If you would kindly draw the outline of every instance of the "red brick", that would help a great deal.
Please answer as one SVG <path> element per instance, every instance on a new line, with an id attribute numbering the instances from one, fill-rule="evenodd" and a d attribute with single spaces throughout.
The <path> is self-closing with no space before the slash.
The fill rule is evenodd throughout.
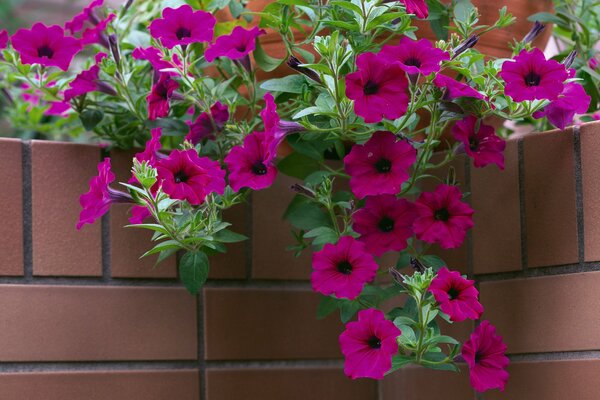
<path id="1" fill-rule="evenodd" d="M 297 400 L 315 399 L 342 400 L 377 400 L 376 382 L 371 380 L 363 379 L 353 381 L 345 376 L 341 368 L 285 368 L 281 369 L 267 368 L 207 370 L 207 398 L 211 400 L 229 400 L 233 399 L 256 400 L 274 399 Z"/>
<path id="2" fill-rule="evenodd" d="M 33 269 L 34 275 L 75 276 L 100 276 L 102 272 L 101 247 L 101 225 L 99 220 L 92 225 L 86 225 L 79 231 L 75 230 L 80 214 L 79 196 L 89 190 L 88 181 L 97 174 L 97 165 L 100 160 L 99 150 L 96 146 L 44 141 L 32 141 L 32 197 Z"/>
<path id="3" fill-rule="evenodd" d="M 597 294 L 600 286 L 600 272 L 583 273 L 480 283 L 480 298 L 485 310 L 484 318 L 496 326 L 499 334 L 504 337 L 509 353 L 525 353 L 586 350 L 595 350 L 600 348 L 600 336 L 596 335 L 600 328 L 600 317 L 597 312 L 600 307 L 600 298 Z"/>
<path id="4" fill-rule="evenodd" d="M 518 141 L 509 139 L 504 153 L 505 159 L 505 167 L 503 171 L 493 165 L 482 168 L 471 168 L 471 192 L 472 206 L 475 211 L 474 216 L 474 227 L 472 232 L 474 273 L 478 274 L 521 270 L 520 200 L 519 189 Z"/>
<path id="5" fill-rule="evenodd" d="M 338 315 L 332 315 L 324 320 L 316 320 L 316 312 L 320 297 L 308 290 L 244 289 L 215 289 L 211 288 L 204 291 L 205 305 L 205 322 L 206 356 L 208 360 L 308 359 L 321 358 L 341 358 L 338 342 L 338 335 L 344 330 Z"/>
<path id="6" fill-rule="evenodd" d="M 190 360 L 197 358 L 196 299 L 183 289 L 177 288 L 68 286 L 2 285 L 0 289 L 0 302 L 3 306 L 0 311 L 0 359 L 4 361 L 75 361 L 108 360 Z"/>
<path id="7" fill-rule="evenodd" d="M 247 240 L 240 242 L 227 244 L 227 253 L 218 253 L 210 257 L 210 270 L 209 279 L 245 279 L 247 276 L 247 265 L 249 256 L 246 250 L 251 246 Z M 233 224 L 228 228 L 233 231 L 245 235 L 251 239 L 248 230 L 248 220 L 251 207 L 245 204 L 239 204 L 227 210 L 223 214 L 223 220 Z"/>
<path id="8" fill-rule="evenodd" d="M 582 125 L 580 129 L 581 135 L 581 152 L 583 193 L 584 239 L 584 247 L 585 261 L 596 261 L 600 260 L 600 161 L 597 156 L 600 145 L 600 121 Z"/>
<path id="9" fill-rule="evenodd" d="M 578 251 L 577 240 L 574 148 L 572 128 L 564 131 L 557 130 L 548 132 L 531 134 L 524 137 L 525 177 L 525 185 L 526 197 L 525 201 L 526 215 L 527 251 L 528 267 L 536 267 L 569 264 L 578 262 Z"/>
<path id="10" fill-rule="evenodd" d="M 197 400 L 199 396 L 199 370 L 189 370 L 165 371 L 117 371 L 59 372 L 19 373 L 0 374 L 0 382 L 3 400 L 14 400 L 37 399 L 42 395 L 44 400 L 132 400 L 136 399 L 153 400 L 175 399 L 180 400 Z"/>
<path id="11" fill-rule="evenodd" d="M 597 400 L 600 396 L 600 381 L 598 377 L 600 373 L 600 360 L 566 360 L 558 361 L 520 362 L 511 363 L 508 368 L 510 377 L 503 393 L 495 390 L 485 394 L 485 400 L 530 400 L 534 399 L 553 400 L 575 399 L 580 400 Z"/>
<path id="12" fill-rule="evenodd" d="M 22 145 L 21 140 L 1 138 L 0 143 L 0 152 L 2 156 L 0 160 L 0 182 L 2 182 L 2 191 L 0 191 L 0 202 L 2 206 L 0 213 L 0 236 L 2 240 L 0 244 L 0 253 L 2 257 L 0 264 L 0 275 L 9 276 L 23 275 L 24 270 L 23 265 L 23 190 L 22 183 L 23 179 L 22 166 Z"/>
<path id="13" fill-rule="evenodd" d="M 408 400 L 435 400 L 439 399 L 450 400 L 475 400 L 474 393 L 469 384 L 469 379 L 468 368 L 464 367 L 460 373 L 456 373 L 448 371 L 437 371 L 418 366 L 409 366 L 398 371 L 386 377 L 381 383 L 381 400 L 393 400 L 397 399 Z"/>

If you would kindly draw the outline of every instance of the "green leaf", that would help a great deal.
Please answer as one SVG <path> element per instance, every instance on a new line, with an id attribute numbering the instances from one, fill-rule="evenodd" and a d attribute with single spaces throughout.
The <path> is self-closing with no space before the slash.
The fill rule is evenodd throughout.
<path id="1" fill-rule="evenodd" d="M 343 302 L 344 301 L 333 297 L 323 297 L 320 302 L 317 309 L 317 319 L 323 319 L 332 313 L 340 307 Z"/>
<path id="2" fill-rule="evenodd" d="M 319 162 L 311 158 L 299 153 L 292 153 L 279 162 L 277 166 L 278 170 L 282 172 L 283 174 L 300 179 L 304 179 L 312 173 L 320 169 Z"/>
<path id="3" fill-rule="evenodd" d="M 314 238 L 313 243 L 312 241 L 313 246 L 319 246 L 323 245 L 327 243 L 335 243 L 338 239 L 338 235 L 333 229 L 329 227 L 322 226 L 311 230 L 303 235 L 306 238 Z"/>
<path id="4" fill-rule="evenodd" d="M 527 19 L 529 21 L 534 22 L 536 21 L 548 23 L 554 23 L 560 26 L 564 26 L 566 25 L 564 20 L 557 16 L 551 13 L 547 12 L 541 12 L 529 16 Z"/>
<path id="5" fill-rule="evenodd" d="M 327 226 L 331 227 L 332 223 L 327 213 L 318 205 L 312 202 L 311 200 L 297 194 L 292 201 L 285 212 L 283 218 L 289 221 L 296 229 L 310 230 L 320 226 Z"/>
<path id="6" fill-rule="evenodd" d="M 141 258 L 163 251 L 171 249 L 174 249 L 179 250 L 181 247 L 180 243 L 174 240 L 168 240 L 158 244 L 150 250 L 143 254 L 140 258 Z"/>
<path id="7" fill-rule="evenodd" d="M 198 251 L 194 252 L 188 252 L 180 259 L 179 270 L 180 277 L 184 285 L 190 294 L 196 294 L 207 279 L 209 270 L 209 263 L 208 258 L 204 252 Z"/>
<path id="8" fill-rule="evenodd" d="M 347 301 L 342 304 L 341 309 L 341 319 L 344 324 L 351 320 L 354 316 L 361 308 L 361 304 L 355 301 Z"/>
<path id="9" fill-rule="evenodd" d="M 411 357 L 403 355 L 394 355 L 392 358 L 392 367 L 387 373 L 386 371 L 386 375 L 391 373 L 401 368 L 406 365 L 411 363 L 413 361 Z"/>
<path id="10" fill-rule="evenodd" d="M 157 224 L 131 224 L 124 227 L 129 228 L 140 228 L 147 229 L 162 233 L 166 235 L 168 235 L 169 234 L 167 230 L 161 225 Z"/>
<path id="11" fill-rule="evenodd" d="M 248 239 L 248 237 L 244 235 L 225 229 L 218 232 L 214 235 L 215 240 L 224 243 L 234 243 L 243 241 Z"/>
<path id="12" fill-rule="evenodd" d="M 430 267 L 435 271 L 439 270 L 441 268 L 447 264 L 439 257 L 435 255 L 426 255 L 422 257 L 421 258 L 421 262 L 426 265 L 424 266 Z"/>
<path id="13" fill-rule="evenodd" d="M 264 82 L 260 85 L 261 88 L 268 91 L 279 92 L 302 94 L 303 88 L 307 86 L 306 81 L 304 75 L 290 75 L 283 78 L 271 79 Z"/>
<path id="14" fill-rule="evenodd" d="M 172 249 L 168 249 L 160 252 L 156 261 L 156 265 L 160 263 L 169 257 L 175 254 L 175 253 L 179 250 L 174 248 Z"/>
<path id="15" fill-rule="evenodd" d="M 278 67 L 283 63 L 284 59 L 280 59 L 274 58 L 266 54 L 262 48 L 259 41 L 257 39 L 256 43 L 256 47 L 254 51 L 254 58 L 257 64 L 262 70 L 266 72 L 270 72 L 274 70 Z"/>
<path id="16" fill-rule="evenodd" d="M 101 110 L 89 109 L 82 112 L 79 117 L 83 126 L 86 130 L 91 131 L 103 120 L 104 114 Z"/>

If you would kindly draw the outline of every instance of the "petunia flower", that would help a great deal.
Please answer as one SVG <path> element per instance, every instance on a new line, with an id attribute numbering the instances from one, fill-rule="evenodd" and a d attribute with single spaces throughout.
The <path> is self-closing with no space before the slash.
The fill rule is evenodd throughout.
<path id="1" fill-rule="evenodd" d="M 472 87 L 466 84 L 459 82 L 452 78 L 442 74 L 437 74 L 434 79 L 433 82 L 437 87 L 446 89 L 444 96 L 444 99 L 451 100 L 462 97 L 469 97 L 479 99 L 485 99 L 484 95 L 479 92 Z"/>
<path id="2" fill-rule="evenodd" d="M 586 113 L 591 102 L 591 98 L 580 84 L 575 82 L 570 82 L 565 84 L 563 92 L 554 100 L 542 110 L 534 113 L 533 117 L 537 119 L 545 117 L 557 128 L 562 129 L 572 124 L 576 114 L 582 114 Z"/>
<path id="3" fill-rule="evenodd" d="M 364 118 L 366 123 L 378 123 L 384 118 L 395 120 L 405 114 L 409 103 L 408 82 L 402 69 L 398 63 L 390 63 L 374 53 L 363 53 L 358 56 L 356 62 L 358 70 L 346 76 L 346 96 L 354 101 L 354 109 L 356 114 Z"/>
<path id="4" fill-rule="evenodd" d="M 100 68 L 97 63 L 87 70 L 83 71 L 76 76 L 74 80 L 70 82 L 69 89 L 65 90 L 64 95 L 65 100 L 69 101 L 74 98 L 88 93 L 96 91 L 113 96 L 117 95 L 116 89 L 99 79 Z"/>
<path id="5" fill-rule="evenodd" d="M 84 31 L 81 37 L 81 43 L 84 45 L 88 45 L 97 43 L 102 45 L 107 48 L 110 47 L 108 39 L 104 33 L 109 25 L 116 17 L 115 13 L 110 13 L 105 19 L 101 20 L 94 26 L 89 28 Z"/>
<path id="6" fill-rule="evenodd" d="M 414 14 L 420 19 L 426 19 L 428 16 L 428 6 L 425 0 L 400 0 L 406 7 L 406 11 L 410 14 Z"/>
<path id="7" fill-rule="evenodd" d="M 401 186 L 409 177 L 408 169 L 415 163 L 417 151 L 412 145 L 405 141 L 398 141 L 395 135 L 386 131 L 377 131 L 364 145 L 354 145 L 348 155 L 344 159 L 345 170 L 350 176 L 350 186 L 354 194 L 361 199 L 368 195 L 389 194 L 398 194 L 401 190 Z"/>
<path id="8" fill-rule="evenodd" d="M 418 239 L 430 243 L 439 243 L 442 248 L 447 249 L 460 247 L 465 238 L 467 230 L 473 227 L 472 215 L 474 211 L 468 204 L 461 201 L 462 195 L 458 187 L 444 184 L 440 184 L 433 192 L 426 192 L 422 193 L 415 203 L 417 217 L 413 225 L 414 231 Z"/>
<path id="9" fill-rule="evenodd" d="M 243 58 L 256 49 L 256 40 L 258 36 L 266 34 L 264 30 L 257 27 L 250 29 L 246 29 L 239 26 L 236 26 L 230 34 L 218 37 L 215 42 L 209 46 L 205 52 L 205 57 L 208 62 L 212 62 L 216 57 L 226 57 L 233 60 L 238 60 Z"/>
<path id="10" fill-rule="evenodd" d="M 189 124 L 190 129 L 188 134 L 184 138 L 194 145 L 200 143 L 203 139 L 208 138 L 214 139 L 217 133 L 221 131 L 229 118 L 229 108 L 218 101 L 210 108 L 210 115 L 206 112 L 201 113 L 195 121 Z"/>
<path id="11" fill-rule="evenodd" d="M 504 168 L 504 157 L 503 152 L 506 146 L 505 141 L 497 136 L 493 127 L 486 125 L 473 116 L 469 116 L 464 119 L 456 122 L 452 129 L 452 133 L 455 139 L 462 142 L 465 151 L 473 160 L 474 166 L 479 168 L 491 164 L 496 164 L 502 171 Z"/>
<path id="12" fill-rule="evenodd" d="M 456 271 L 450 271 L 447 267 L 443 267 L 438 271 L 436 276 L 431 283 L 429 289 L 443 312 L 449 316 L 452 321 L 457 322 L 461 322 L 467 319 L 476 320 L 480 317 L 484 310 L 478 299 L 479 292 L 475 287 L 473 280 L 465 279 Z"/>
<path id="13" fill-rule="evenodd" d="M 152 37 L 160 40 L 163 45 L 170 49 L 178 45 L 186 46 L 193 43 L 204 42 L 210 42 L 213 37 L 216 20 L 212 14 L 204 11 L 194 11 L 190 5 L 184 5 L 175 9 L 168 7 L 163 10 L 161 19 L 156 19 L 148 26 Z"/>
<path id="14" fill-rule="evenodd" d="M 312 263 L 311 283 L 314 290 L 325 295 L 334 295 L 339 298 L 355 299 L 362 292 L 364 285 L 374 279 L 378 270 L 378 266 L 373 257 L 366 249 L 364 244 L 349 236 L 342 236 L 336 244 L 326 244 L 322 250 L 313 254 Z"/>
<path id="15" fill-rule="evenodd" d="M 81 44 L 77 39 L 65 36 L 62 28 L 56 25 L 48 27 L 44 24 L 37 22 L 30 30 L 24 29 L 19 29 L 11 38 L 12 44 L 15 50 L 20 54 L 22 63 L 27 64 L 39 64 L 46 67 L 57 67 L 65 71 L 68 69 L 73 58 L 81 49 Z"/>
<path id="16" fill-rule="evenodd" d="M 72 35 L 79 32 L 83 29 L 86 22 L 90 22 L 94 25 L 98 23 L 99 18 L 96 14 L 95 9 L 103 5 L 104 0 L 93 0 L 90 4 L 83 8 L 81 12 L 65 23 L 64 28 L 70 31 Z"/>
<path id="17" fill-rule="evenodd" d="M 5 30 L 0 30 L 0 50 L 6 48 L 8 44 L 9 38 L 8 32 Z"/>
<path id="18" fill-rule="evenodd" d="M 344 373 L 353 379 L 362 378 L 383 379 L 385 373 L 392 368 L 392 358 L 398 351 L 397 339 L 402 333 L 391 321 L 386 320 L 383 312 L 376 309 L 366 309 L 358 312 L 358 320 L 346 324 L 346 328 L 339 338 L 340 347 L 345 358 Z"/>
<path id="19" fill-rule="evenodd" d="M 595 57 L 591 57 L 588 62 L 588 67 L 593 70 L 596 70 L 598 67 L 600 63 L 596 57 L 594 56 Z M 1 38 L 0 41 L 0 48 L 2 48 L 1 42 Z M 1 32 L 0 34 L 0 39 L 1 37 Z"/>
<path id="20" fill-rule="evenodd" d="M 171 78 L 168 74 L 161 74 L 157 83 L 152 88 L 151 93 L 147 96 L 148 110 L 148 119 L 153 120 L 166 117 L 169 113 L 170 107 L 169 101 L 173 95 L 173 92 L 179 87 L 179 83 Z"/>
<path id="21" fill-rule="evenodd" d="M 441 62 L 450 58 L 447 52 L 433 46 L 431 42 L 427 39 L 414 40 L 404 35 L 397 46 L 389 45 L 384 45 L 379 54 L 385 61 L 398 63 L 403 70 L 410 74 L 415 74 L 428 75 L 434 72 L 438 72 L 440 69 Z"/>
<path id="22" fill-rule="evenodd" d="M 229 180 L 231 187 L 235 192 L 239 191 L 242 187 L 248 187 L 254 190 L 258 190 L 266 188 L 272 185 L 277 175 L 277 171 L 274 165 L 274 161 L 276 154 L 273 150 L 272 142 L 273 140 L 271 136 L 264 132 L 255 132 L 245 137 L 242 146 L 234 146 L 224 160 L 229 171 Z"/>
<path id="23" fill-rule="evenodd" d="M 136 205 L 131 208 L 131 215 L 128 220 L 130 224 L 141 224 L 145 222 L 143 221 L 151 216 L 151 215 L 150 211 L 145 207 L 143 206 Z"/>
<path id="24" fill-rule="evenodd" d="M 470 381 L 473 388 L 479 392 L 484 392 L 488 390 L 497 388 L 503 391 L 509 375 L 506 369 L 509 363 L 509 359 L 505 355 L 507 347 L 500 336 L 496 334 L 496 329 L 489 321 L 483 320 L 463 345 L 461 353 L 470 370 Z"/>
<path id="25" fill-rule="evenodd" d="M 84 224 L 91 224 L 98 219 L 108 211 L 112 203 L 129 203 L 134 202 L 129 194 L 112 189 L 109 185 L 115 180 L 115 176 L 111 169 L 111 162 L 110 158 L 105 158 L 102 162 L 98 164 L 98 175 L 90 180 L 89 184 L 90 188 L 88 192 L 80 196 L 80 204 L 82 208 L 77 226 L 78 230 L 82 228 Z"/>
<path id="26" fill-rule="evenodd" d="M 158 127 L 151 130 L 151 139 L 146 142 L 144 150 L 135 154 L 134 158 L 140 162 L 146 161 L 151 167 L 156 167 L 159 161 L 167 157 L 167 156 L 159 152 L 161 148 L 161 142 L 162 128 Z M 133 174 L 127 183 L 133 184 L 137 184 L 138 182 L 137 178 Z"/>
<path id="27" fill-rule="evenodd" d="M 175 150 L 166 158 L 159 160 L 156 166 L 158 180 L 156 185 L 161 185 L 163 191 L 173 199 L 186 200 L 193 205 L 198 205 L 203 203 L 207 195 L 211 193 L 223 194 L 225 187 L 225 171 L 221 169 L 219 162 L 211 160 L 207 157 L 200 158 L 194 149 L 190 149 L 185 151 L 179 150 Z"/>
<path id="28" fill-rule="evenodd" d="M 265 104 L 265 108 L 260 113 L 264 123 L 265 131 L 270 133 L 273 137 L 274 141 L 273 143 L 276 148 L 285 137 L 288 134 L 296 132 L 303 131 L 304 127 L 298 123 L 290 121 L 281 121 L 281 120 L 277 112 L 277 107 L 272 94 L 267 92 L 264 96 Z"/>
<path id="29" fill-rule="evenodd" d="M 62 117 L 66 117 L 71 109 L 71 105 L 67 102 L 61 101 L 52 101 L 48 103 L 51 106 L 44 111 L 44 115 L 57 116 Z"/>
<path id="30" fill-rule="evenodd" d="M 564 82 L 568 76 L 565 66 L 554 60 L 546 60 L 545 56 L 539 49 L 535 48 L 529 52 L 523 50 L 513 60 L 504 62 L 499 76 L 505 81 L 505 94 L 509 96 L 515 101 L 519 102 L 527 100 L 540 100 L 544 99 L 553 100 L 557 98 L 564 88 Z"/>
<path id="31" fill-rule="evenodd" d="M 173 76 L 179 76 L 178 72 L 174 71 L 170 71 L 162 72 L 166 69 L 182 68 L 182 64 L 177 54 L 173 54 L 172 61 L 165 60 L 165 55 L 158 49 L 154 47 L 149 47 L 147 48 L 136 48 L 132 53 L 132 57 L 137 60 L 145 60 L 149 62 L 157 73 L 164 73 Z"/>
<path id="32" fill-rule="evenodd" d="M 361 235 L 359 241 L 365 243 L 367 250 L 376 256 L 380 256 L 389 251 L 401 251 L 407 247 L 407 239 L 413 236 L 412 225 L 416 217 L 412 204 L 405 199 L 398 199 L 393 195 L 368 196 L 367 198 L 364 207 L 355 212 L 352 217 L 353 221 L 353 229 Z"/>

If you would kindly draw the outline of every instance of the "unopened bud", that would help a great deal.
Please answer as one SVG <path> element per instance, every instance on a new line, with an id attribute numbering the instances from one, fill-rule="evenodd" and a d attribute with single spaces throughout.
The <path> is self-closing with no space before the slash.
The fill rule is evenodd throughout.
<path id="1" fill-rule="evenodd" d="M 467 50 L 474 47 L 477 43 L 479 39 L 479 37 L 475 35 L 472 35 L 467 39 L 460 44 L 455 48 L 453 50 L 453 55 L 452 59 L 456 58 Z"/>
<path id="2" fill-rule="evenodd" d="M 314 198 L 315 197 L 315 193 L 306 187 L 296 183 L 297 184 L 293 184 L 290 188 L 295 192 L 310 198 Z"/>
<path id="3" fill-rule="evenodd" d="M 291 68 L 318 83 L 322 83 L 321 79 L 317 73 L 309 68 L 301 67 L 300 64 L 302 64 L 299 59 L 294 56 L 290 56 L 286 64 Z"/>
<path id="4" fill-rule="evenodd" d="M 539 22 L 540 21 L 536 21 L 531 29 L 522 40 L 523 44 L 525 44 L 533 42 L 545 29 L 545 25 Z"/>
<path id="5" fill-rule="evenodd" d="M 117 64 L 120 64 L 121 58 L 120 59 L 120 54 L 117 37 L 114 33 L 109 35 L 109 41 L 110 49 L 114 59 Z"/>
<path id="6" fill-rule="evenodd" d="M 570 68 L 574 61 L 578 53 L 574 50 L 569 53 L 569 54 L 562 62 L 565 67 L 568 70 Z"/>

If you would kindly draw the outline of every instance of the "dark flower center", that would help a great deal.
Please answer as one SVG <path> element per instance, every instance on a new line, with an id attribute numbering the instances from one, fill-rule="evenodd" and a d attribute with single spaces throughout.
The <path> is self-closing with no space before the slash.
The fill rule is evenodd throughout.
<path id="1" fill-rule="evenodd" d="M 184 171 L 179 171 L 175 174 L 174 175 L 174 179 L 175 183 L 185 183 L 189 178 Z"/>
<path id="2" fill-rule="evenodd" d="M 345 275 L 347 275 L 351 274 L 353 268 L 351 264 L 347 261 L 343 261 L 337 264 L 337 270 L 341 273 Z"/>
<path id="3" fill-rule="evenodd" d="M 447 209 L 443 208 L 442 209 L 436 210 L 434 216 L 435 220 L 442 221 L 448 221 L 450 215 Z"/>
<path id="4" fill-rule="evenodd" d="M 235 49 L 240 52 L 244 52 L 246 51 L 246 47 L 245 43 L 241 43 L 237 45 L 236 44 Z"/>
<path id="5" fill-rule="evenodd" d="M 373 349 L 380 349 L 381 347 L 381 341 L 378 337 L 374 336 L 372 336 L 368 341 L 368 345 Z"/>
<path id="6" fill-rule="evenodd" d="M 404 61 L 404 64 L 408 66 L 413 66 L 419 68 L 422 64 L 420 60 L 418 58 L 414 57 L 410 57 Z"/>
<path id="7" fill-rule="evenodd" d="M 474 136 L 469 139 L 469 144 L 470 150 L 474 151 L 477 150 L 477 149 L 479 145 L 479 140 L 475 137 Z"/>
<path id="8" fill-rule="evenodd" d="M 53 48 L 52 50 L 48 45 L 44 45 L 38 48 L 38 57 L 40 57 L 52 58 L 54 54 Z"/>
<path id="9" fill-rule="evenodd" d="M 449 300 L 453 300 L 457 298 L 459 296 L 460 292 L 457 288 L 453 287 L 451 287 L 447 292 L 449 299 Z"/>
<path id="10" fill-rule="evenodd" d="M 176 32 L 176 35 L 179 40 L 182 40 L 180 39 L 191 37 L 191 30 L 185 27 L 179 27 Z"/>
<path id="11" fill-rule="evenodd" d="M 384 158 L 380 158 L 375 164 L 375 169 L 380 173 L 389 173 L 392 167 L 392 164 L 390 160 Z"/>
<path id="12" fill-rule="evenodd" d="M 394 220 L 388 217 L 383 217 L 379 222 L 378 226 L 381 231 L 386 232 L 391 232 L 394 228 Z"/>
<path id="13" fill-rule="evenodd" d="M 267 172 L 267 168 L 263 162 L 261 161 L 257 161 L 257 162 L 253 164 L 251 168 L 253 173 L 256 175 L 260 175 L 258 176 L 265 175 Z"/>
<path id="14" fill-rule="evenodd" d="M 540 75 L 533 71 L 530 71 L 525 77 L 525 84 L 529 87 L 535 86 L 539 86 L 540 85 L 541 77 Z"/>
<path id="15" fill-rule="evenodd" d="M 475 354 L 475 363 L 478 364 L 481 360 L 483 358 L 484 354 L 483 354 L 479 351 L 478 350 Z"/>
<path id="16" fill-rule="evenodd" d="M 379 88 L 377 83 L 373 82 L 369 80 L 364 86 L 363 89 L 363 93 L 366 95 L 372 95 L 377 93 Z"/>

